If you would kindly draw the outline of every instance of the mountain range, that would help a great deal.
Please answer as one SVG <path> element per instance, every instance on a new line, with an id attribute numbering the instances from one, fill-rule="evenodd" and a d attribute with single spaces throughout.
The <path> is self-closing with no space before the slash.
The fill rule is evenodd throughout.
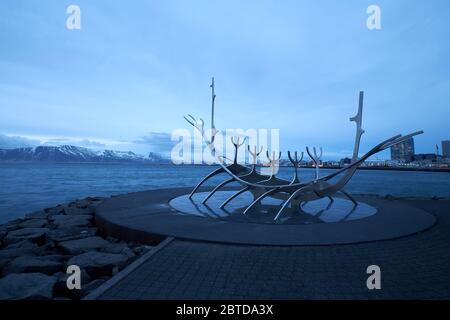
<path id="1" fill-rule="evenodd" d="M 35 162 L 148 162 L 158 164 L 169 163 L 170 160 L 157 153 L 152 152 L 146 157 L 130 151 L 123 151 L 103 150 L 99 151 L 86 148 L 69 145 L 62 145 L 60 146 L 45 146 L 29 147 L 10 149 L 0 149 L 0 161 L 12 161 Z"/>

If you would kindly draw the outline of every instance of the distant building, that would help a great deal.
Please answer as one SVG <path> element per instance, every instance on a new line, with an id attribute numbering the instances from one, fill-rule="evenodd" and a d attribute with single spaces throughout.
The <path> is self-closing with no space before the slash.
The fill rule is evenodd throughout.
<path id="1" fill-rule="evenodd" d="M 415 154 L 414 157 L 414 161 L 424 161 L 428 160 L 432 162 L 435 162 L 440 157 L 435 154 L 429 153 L 425 154 Z"/>
<path id="2" fill-rule="evenodd" d="M 347 157 L 345 158 L 340 159 L 339 164 L 341 167 L 347 165 L 351 163 L 351 159 Z"/>
<path id="3" fill-rule="evenodd" d="M 450 158 L 450 140 L 444 140 L 446 141 L 442 141 L 442 156 L 448 158 Z"/>
<path id="4" fill-rule="evenodd" d="M 395 145 L 390 148 L 391 152 L 391 160 L 407 163 L 413 161 L 415 152 L 414 146 L 414 142 L 413 137 L 409 139 L 404 141 L 400 143 Z"/>

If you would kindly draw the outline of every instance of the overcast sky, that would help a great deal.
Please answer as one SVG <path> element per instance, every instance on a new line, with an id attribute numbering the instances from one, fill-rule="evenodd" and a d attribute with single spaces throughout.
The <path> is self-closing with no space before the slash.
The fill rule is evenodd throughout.
<path id="1" fill-rule="evenodd" d="M 416 138 L 416 152 L 434 152 L 434 145 L 450 137 L 450 74 L 450 1 L 373 1 L 356 0 L 336 1 L 262 1 L 203 0 L 177 1 L 48 0 L 38 1 L 0 1 L 0 135 L 0 142 L 12 139 L 19 144 L 26 142 L 50 144 L 70 143 L 101 148 L 128 149 L 141 153 L 165 150 L 173 129 L 189 127 L 182 118 L 187 113 L 209 119 L 211 75 L 216 78 L 216 125 L 220 128 L 280 128 L 281 149 L 303 150 L 305 145 L 321 145 L 328 157 L 336 158 L 350 154 L 353 145 L 354 125 L 347 120 L 356 113 L 359 90 L 365 90 L 364 130 L 362 151 L 393 135 L 423 129 L 425 134 Z M 66 29 L 67 8 L 71 3 L 81 7 L 81 30 Z M 381 8 L 381 30 L 368 30 L 366 8 L 375 3 Z"/>

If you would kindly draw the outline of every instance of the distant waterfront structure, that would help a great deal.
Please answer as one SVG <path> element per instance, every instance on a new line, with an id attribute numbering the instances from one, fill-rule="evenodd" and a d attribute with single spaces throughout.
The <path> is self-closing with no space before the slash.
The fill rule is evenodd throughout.
<path id="1" fill-rule="evenodd" d="M 440 158 L 440 156 L 432 153 L 427 153 L 425 154 L 415 154 L 414 157 L 414 161 L 418 162 L 422 161 L 426 161 L 435 162 Z"/>
<path id="2" fill-rule="evenodd" d="M 446 140 L 442 141 L 442 156 L 446 158 L 450 158 L 450 140 Z"/>
<path id="3" fill-rule="evenodd" d="M 346 165 L 351 164 L 351 159 L 347 157 L 345 158 L 340 159 L 339 164 L 342 167 Z"/>
<path id="4" fill-rule="evenodd" d="M 415 149 L 414 148 L 414 140 L 415 139 L 411 138 L 392 146 L 390 149 L 391 151 L 391 160 L 397 161 L 405 163 L 408 163 L 414 160 Z"/>

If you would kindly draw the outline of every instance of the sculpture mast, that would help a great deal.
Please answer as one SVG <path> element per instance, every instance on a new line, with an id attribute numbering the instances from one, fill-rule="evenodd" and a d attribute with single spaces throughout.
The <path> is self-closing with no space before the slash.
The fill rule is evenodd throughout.
<path id="1" fill-rule="evenodd" d="M 364 92 L 360 90 L 359 95 L 359 103 L 357 115 L 349 119 L 352 121 L 356 122 L 356 133 L 354 150 L 352 158 L 352 162 L 358 161 L 358 157 L 360 142 L 361 137 L 364 132 L 362 128 L 362 118 L 363 104 Z"/>
<path id="2" fill-rule="evenodd" d="M 211 117 L 211 143 L 214 143 L 214 140 L 216 132 L 214 121 L 214 116 L 215 100 L 216 96 L 215 94 L 214 81 L 214 77 L 212 77 L 212 82 L 210 86 L 211 87 L 212 97 Z"/>

